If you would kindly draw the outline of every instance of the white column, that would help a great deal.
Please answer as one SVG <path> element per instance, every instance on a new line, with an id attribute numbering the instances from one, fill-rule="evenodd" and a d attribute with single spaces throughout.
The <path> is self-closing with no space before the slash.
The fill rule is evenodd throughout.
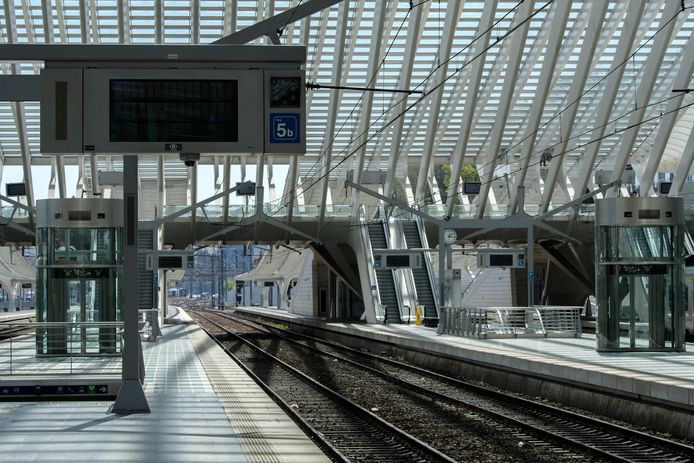
<path id="1" fill-rule="evenodd" d="M 451 185 L 456 185 L 455 191 L 449 186 L 445 216 L 450 217 L 452 213 L 454 198 L 459 188 L 461 174 L 475 110 L 486 57 L 485 53 L 473 63 L 473 65 L 469 80 L 460 133 L 452 155 L 453 163 L 451 171 Z M 480 54 L 487 48 L 492 32 L 481 34 L 491 27 L 496 12 L 497 0 L 486 2 L 477 32 L 478 40 L 473 56 Z"/>
<path id="2" fill-rule="evenodd" d="M 520 160 L 521 168 L 515 177 L 513 185 L 509 192 L 510 200 L 510 213 L 515 212 L 518 200 L 517 196 L 518 188 L 524 185 L 525 179 L 534 148 L 538 130 L 555 69 L 557 58 L 562 46 L 562 41 L 572 2 L 571 0 L 560 0 L 554 3 L 556 9 L 551 26 L 549 38 L 543 59 L 538 86 L 531 108 L 525 133 L 522 139 L 526 141 L 522 143 Z"/>
<path id="3" fill-rule="evenodd" d="M 320 209 L 319 226 L 319 230 L 325 218 L 325 209 L 329 186 L 329 173 L 332 159 L 333 143 L 337 113 L 340 103 L 341 92 L 338 88 L 337 90 L 331 90 L 331 94 L 329 102 L 324 139 L 323 148 L 320 153 L 323 155 L 323 165 L 321 171 L 321 199 L 319 205 Z M 331 82 L 333 86 L 340 86 L 342 82 L 343 62 L 346 33 L 348 25 L 349 11 L 349 0 L 343 0 L 339 7 L 338 20 L 335 42 L 334 60 L 332 67 L 332 77 Z"/>
<path id="4" fill-rule="evenodd" d="M 430 173 L 431 161 L 435 154 L 433 150 L 439 119 L 439 115 L 444 88 L 444 84 L 435 89 L 430 97 L 431 101 L 425 141 L 415 191 L 415 201 L 423 203 L 426 190 L 427 178 Z M 439 61 L 434 63 L 434 67 L 439 66 L 432 84 L 432 88 L 443 82 L 446 77 L 452 45 L 463 1 L 449 1 L 447 5 L 445 22 L 439 52 Z"/>
<path id="5" fill-rule="evenodd" d="M 665 112 L 668 113 L 662 119 L 658 128 L 653 148 L 652 149 L 645 168 L 640 180 L 640 196 L 648 196 L 652 190 L 652 185 L 655 174 L 660 162 L 673 128 L 676 122 L 679 111 L 675 111 L 682 105 L 685 93 L 681 93 L 667 103 Z M 687 43 L 683 55 L 681 64 L 673 83 L 673 89 L 680 89 L 690 87 L 690 82 L 694 69 L 694 40 L 690 39 Z M 670 190 L 674 192 L 674 184 L 678 181 L 677 175 Z"/>
<path id="6" fill-rule="evenodd" d="M 572 131 L 579 104 L 578 99 L 583 91 L 600 36 L 601 27 L 608 7 L 608 2 L 599 1 L 592 4 L 589 18 L 574 77 L 565 101 L 569 101 L 569 105 L 560 117 L 560 144 L 554 149 L 555 154 L 550 163 L 548 174 L 545 181 L 543 196 L 540 205 L 539 214 L 547 211 L 558 179 L 563 169 L 566 148 Z"/>
<path id="7" fill-rule="evenodd" d="M 362 175 L 365 161 L 368 132 L 371 116 L 373 101 L 373 92 L 364 92 L 359 120 L 356 143 L 357 150 L 356 155 L 354 179 L 355 183 L 361 183 Z M 378 1 L 376 5 L 374 16 L 374 21 L 369 60 L 366 76 L 365 87 L 371 87 L 376 80 L 381 56 L 381 50 L 383 27 L 384 25 L 387 2 L 383 1 Z M 357 190 L 353 190 L 352 197 L 352 204 L 355 206 L 359 204 L 359 194 Z M 356 216 L 358 208 L 353 206 L 354 214 Z"/>
<path id="8" fill-rule="evenodd" d="M 596 141 L 588 145 L 582 156 L 578 178 L 574 192 L 574 198 L 584 194 L 590 179 L 601 143 L 601 139 L 605 132 L 607 123 L 612 112 L 613 105 L 626 67 L 622 64 L 631 54 L 634 38 L 637 31 L 644 8 L 646 2 L 636 1 L 629 4 L 627 15 L 624 20 L 623 28 L 613 60 L 612 74 L 608 77 L 595 122 L 595 128 L 591 133 L 590 139 Z"/>
<path id="9" fill-rule="evenodd" d="M 484 214 L 495 167 L 496 167 L 502 138 L 511 104 L 518 71 L 523 57 L 523 53 L 530 21 L 525 20 L 530 17 L 533 11 L 534 1 L 526 1 L 521 6 L 514 17 L 514 25 L 523 24 L 505 40 L 512 41 L 499 106 L 491 136 L 490 142 L 480 175 L 482 182 L 480 192 L 478 196 L 478 206 L 476 216 L 481 219 Z"/>
<path id="10" fill-rule="evenodd" d="M 663 10 L 658 28 L 659 32 L 655 37 L 651 51 L 647 58 L 641 80 L 636 93 L 635 110 L 630 115 L 627 127 L 629 127 L 622 135 L 622 141 L 619 152 L 615 161 L 610 182 L 620 179 L 629 159 L 646 110 L 646 106 L 650 100 L 652 93 L 665 53 L 669 46 L 676 21 L 671 19 L 680 12 L 680 0 L 668 0 Z M 606 191 L 606 197 L 616 197 L 620 188 L 616 187 Z"/>
<path id="11" fill-rule="evenodd" d="M 410 22 L 409 22 L 406 42 L 407 44 L 401 70 L 398 88 L 402 90 L 410 89 L 414 60 L 421 35 L 422 27 L 422 12 L 425 5 L 416 8 L 410 12 Z M 404 117 L 399 117 L 393 127 L 393 132 L 389 156 L 389 167 L 386 173 L 385 192 L 385 196 L 391 197 L 393 193 L 395 175 L 402 151 L 401 148 L 402 135 L 404 124 Z M 407 98 L 397 97 L 401 100 L 392 114 L 399 114 L 403 112 L 407 105 Z M 495 0 L 489 3 L 496 4 Z"/>

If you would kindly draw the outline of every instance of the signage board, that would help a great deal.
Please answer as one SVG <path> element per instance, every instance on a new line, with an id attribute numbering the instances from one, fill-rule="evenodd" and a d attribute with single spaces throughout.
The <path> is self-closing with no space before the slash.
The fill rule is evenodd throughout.
<path id="1" fill-rule="evenodd" d="M 212 46 L 176 46 L 180 53 L 162 54 L 163 46 L 144 46 L 104 49 L 104 55 L 114 58 L 100 58 L 97 54 L 99 45 L 75 54 L 75 59 L 54 58 L 48 53 L 41 74 L 41 152 L 48 154 L 81 154 L 86 151 L 98 154 L 136 154 L 141 155 L 174 153 L 305 154 L 306 144 L 305 71 L 306 47 L 288 46 L 282 48 L 248 45 L 242 47 Z M 60 47 L 60 54 L 69 53 L 70 47 Z M 137 56 L 128 57 L 128 50 L 136 49 Z M 144 56 L 157 57 L 148 61 Z"/>

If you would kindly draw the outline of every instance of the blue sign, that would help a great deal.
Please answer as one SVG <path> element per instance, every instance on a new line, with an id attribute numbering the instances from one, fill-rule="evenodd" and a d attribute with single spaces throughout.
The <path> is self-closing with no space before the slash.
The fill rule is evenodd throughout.
<path id="1" fill-rule="evenodd" d="M 270 143 L 277 144 L 287 143 L 288 144 L 296 144 L 300 143 L 300 114 L 296 113 L 270 113 Z"/>

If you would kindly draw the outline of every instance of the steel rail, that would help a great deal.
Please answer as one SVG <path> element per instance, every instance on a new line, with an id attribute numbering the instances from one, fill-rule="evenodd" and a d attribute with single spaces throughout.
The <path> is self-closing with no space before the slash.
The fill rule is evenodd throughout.
<path id="1" fill-rule="evenodd" d="M 198 310 L 194 311 L 208 322 L 214 325 L 228 335 L 269 359 L 275 364 L 293 376 L 341 407 L 365 421 L 380 429 L 385 434 L 395 438 L 410 447 L 409 452 L 414 453 L 418 452 L 429 457 L 431 461 L 452 463 L 456 461 L 406 432 L 396 427 L 342 395 L 311 378 L 307 375 L 257 346 L 242 336 L 232 332 Z M 317 430 L 297 414 L 270 386 L 255 375 L 237 356 L 230 352 L 215 335 L 206 330 L 242 368 L 249 373 L 256 382 L 274 398 L 279 398 L 286 406 L 285 411 L 290 412 L 292 417 L 297 419 L 316 435 L 315 437 L 335 451 L 344 461 L 351 461 L 340 451 L 338 446 L 326 441 L 323 433 Z M 384 438 L 376 442 L 381 451 L 389 444 Z M 395 445 L 395 442 L 389 445 Z"/>
<path id="2" fill-rule="evenodd" d="M 287 330 L 281 330 L 267 323 L 254 320 L 253 323 L 259 324 L 286 341 L 310 350 L 349 363 L 409 389 L 417 391 L 426 396 L 434 396 L 442 400 L 473 407 L 483 412 L 532 432 L 555 440 L 559 440 L 602 457 L 623 462 L 648 461 L 689 462 L 693 461 L 694 447 L 621 426 L 598 419 L 494 390 L 489 389 L 424 369 L 361 351 L 329 341 L 300 333 L 289 331 L 294 336 L 304 338 L 359 357 L 379 362 L 414 373 L 420 377 L 427 377 L 436 381 L 444 382 L 464 390 L 513 407 L 522 412 L 547 414 L 557 418 L 563 424 L 560 428 L 576 424 L 632 442 L 620 442 L 616 444 L 612 441 L 601 446 L 593 442 L 581 441 L 581 433 L 574 430 L 561 434 L 561 430 L 551 430 L 551 422 L 544 426 L 536 426 L 519 419 L 468 402 L 397 377 L 382 370 L 365 365 L 345 357 L 322 351 L 316 347 L 303 344 L 286 336 Z M 644 449 L 634 450 L 633 444 L 646 444 L 660 455 L 643 453 Z M 230 320 L 243 323 L 237 316 L 216 312 L 221 316 Z M 620 446 L 625 448 L 622 453 L 638 454 L 638 458 L 620 456 Z M 599 436 L 601 440 L 609 441 L 609 437 Z M 662 454 L 663 451 L 671 452 L 671 455 Z"/>

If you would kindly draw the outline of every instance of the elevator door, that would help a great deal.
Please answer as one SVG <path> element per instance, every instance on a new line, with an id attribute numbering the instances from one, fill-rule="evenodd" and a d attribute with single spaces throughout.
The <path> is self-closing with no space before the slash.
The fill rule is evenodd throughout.
<path id="1" fill-rule="evenodd" d="M 88 324 L 100 321 L 100 308 L 98 303 L 99 299 L 97 295 L 98 284 L 96 279 L 66 279 L 68 303 L 68 322 L 76 323 L 70 332 L 69 341 L 72 353 L 78 353 L 85 354 L 99 351 L 99 330 L 98 326 Z"/>
<path id="2" fill-rule="evenodd" d="M 618 281 L 617 290 L 621 301 L 618 320 L 619 347 L 623 349 L 662 349 L 670 346 L 672 339 L 672 318 L 670 308 L 665 296 L 666 279 L 664 274 L 633 274 L 621 275 Z"/>

